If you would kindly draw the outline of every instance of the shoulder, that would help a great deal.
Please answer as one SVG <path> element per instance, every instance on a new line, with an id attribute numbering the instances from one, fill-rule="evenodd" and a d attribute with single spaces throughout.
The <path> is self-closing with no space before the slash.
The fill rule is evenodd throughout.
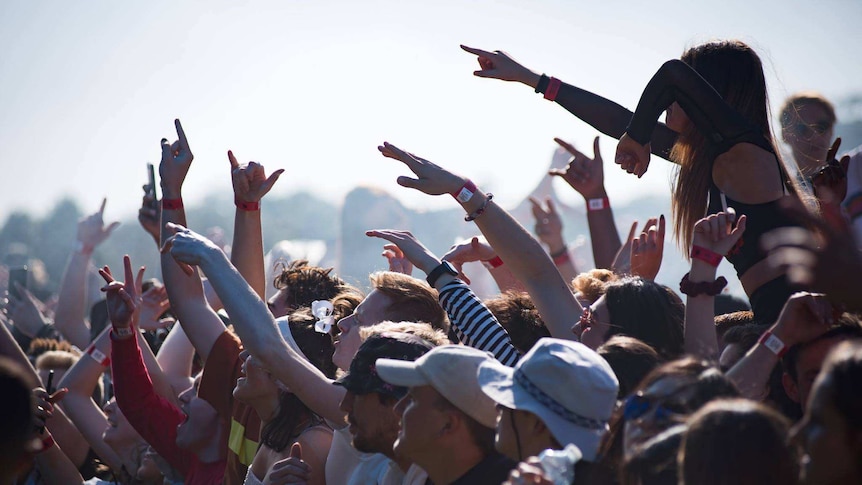
<path id="1" fill-rule="evenodd" d="M 758 146 L 748 143 L 740 143 L 718 156 L 715 160 L 712 171 L 712 178 L 716 186 L 730 198 L 746 204 L 756 204 L 770 202 L 783 196 L 784 192 L 782 182 L 783 178 L 780 168 L 780 163 L 774 154 Z"/>

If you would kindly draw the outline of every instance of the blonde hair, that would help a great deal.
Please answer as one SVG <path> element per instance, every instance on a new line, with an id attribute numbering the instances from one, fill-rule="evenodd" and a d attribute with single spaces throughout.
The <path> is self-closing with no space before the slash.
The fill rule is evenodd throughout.
<path id="1" fill-rule="evenodd" d="M 404 333 L 414 335 L 423 339 L 436 346 L 446 345 L 451 343 L 446 334 L 442 330 L 436 329 L 426 323 L 386 321 L 365 327 L 359 327 L 359 336 L 363 342 L 368 338 L 374 335 L 385 333 Z"/>
<path id="2" fill-rule="evenodd" d="M 572 286 L 575 291 L 582 294 L 585 299 L 591 304 L 593 303 L 604 294 L 606 284 L 618 280 L 619 276 L 612 271 L 604 269 L 594 269 L 577 275 L 572 281 Z"/>
<path id="3" fill-rule="evenodd" d="M 59 350 L 50 350 L 43 353 L 36 359 L 35 366 L 37 370 L 44 370 L 57 369 L 68 370 L 79 360 L 78 356 L 70 352 Z"/>
<path id="4" fill-rule="evenodd" d="M 388 319 L 399 321 L 406 321 L 425 322 L 437 329 L 447 332 L 449 328 L 449 324 L 446 314 L 438 302 L 438 295 L 436 290 L 432 288 L 425 282 L 404 274 L 386 271 L 373 273 L 369 277 L 374 289 L 386 295 L 391 301 L 386 310 L 385 314 Z"/>

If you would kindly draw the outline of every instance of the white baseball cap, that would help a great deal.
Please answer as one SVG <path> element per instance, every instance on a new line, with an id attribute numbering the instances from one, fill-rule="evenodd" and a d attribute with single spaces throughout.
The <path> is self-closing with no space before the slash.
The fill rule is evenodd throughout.
<path id="1" fill-rule="evenodd" d="M 376 365 L 378 375 L 385 381 L 393 385 L 409 387 L 431 386 L 456 407 L 481 424 L 489 428 L 494 428 L 496 424 L 496 406 L 494 401 L 481 391 L 478 379 L 478 368 L 485 363 L 496 362 L 491 354 L 470 347 L 458 345 L 446 345 L 436 347 L 415 361 L 407 361 L 378 358 Z"/>
<path id="2" fill-rule="evenodd" d="M 594 461 L 602 437 L 608 428 L 608 423 L 617 400 L 618 381 L 609 364 L 595 352 L 581 343 L 551 338 L 541 338 L 513 369 L 493 361 L 486 361 L 480 366 L 478 378 L 482 391 L 497 403 L 510 409 L 526 411 L 534 414 L 546 425 L 550 432 L 561 445 L 574 444 L 582 451 L 584 460 Z"/>

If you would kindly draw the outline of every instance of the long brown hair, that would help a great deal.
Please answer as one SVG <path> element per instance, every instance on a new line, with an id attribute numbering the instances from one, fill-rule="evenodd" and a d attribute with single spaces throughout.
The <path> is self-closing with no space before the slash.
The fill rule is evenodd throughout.
<path id="1" fill-rule="evenodd" d="M 782 168 L 782 178 L 786 184 L 792 183 L 787 175 L 787 170 L 780 158 L 771 132 L 768 97 L 762 63 L 758 55 L 746 44 L 737 40 L 726 40 L 706 43 L 690 48 L 682 55 L 681 60 L 698 72 L 722 97 L 726 102 L 760 130 L 761 134 L 770 142 Z M 687 255 L 692 241 L 694 224 L 705 216 L 715 154 L 714 148 L 692 122 L 680 135 L 670 154 L 671 159 L 679 164 L 672 202 L 673 217 L 677 242 Z M 788 187 L 792 193 L 799 193 L 792 187 Z"/>

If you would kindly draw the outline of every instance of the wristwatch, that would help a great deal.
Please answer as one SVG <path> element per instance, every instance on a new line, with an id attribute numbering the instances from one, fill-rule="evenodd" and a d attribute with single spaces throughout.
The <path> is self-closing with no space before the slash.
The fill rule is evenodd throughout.
<path id="1" fill-rule="evenodd" d="M 427 274 L 426 280 L 431 287 L 434 288 L 436 281 L 444 274 L 449 274 L 453 276 L 457 276 L 458 272 L 456 268 L 448 261 L 443 261 L 443 262 Z"/>

